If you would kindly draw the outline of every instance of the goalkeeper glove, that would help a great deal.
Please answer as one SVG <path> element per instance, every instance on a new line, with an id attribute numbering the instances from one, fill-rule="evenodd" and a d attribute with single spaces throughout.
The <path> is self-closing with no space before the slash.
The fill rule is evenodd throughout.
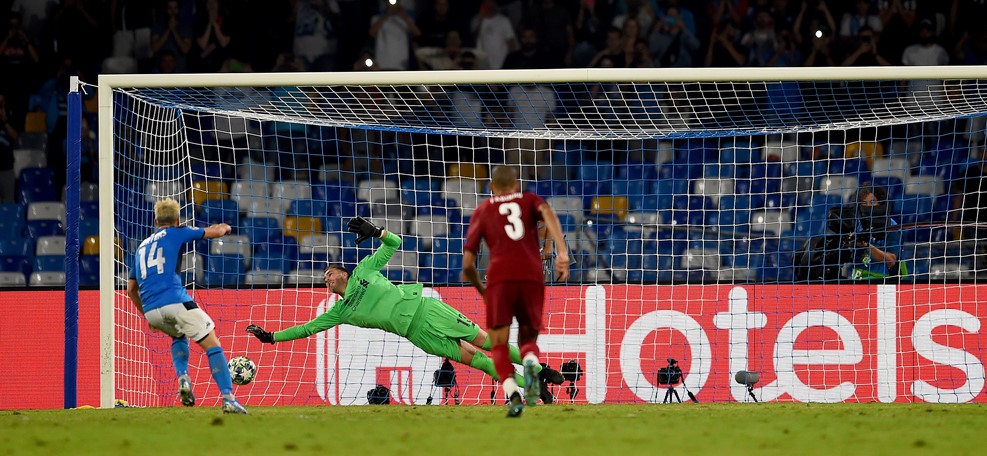
<path id="1" fill-rule="evenodd" d="M 371 237 L 379 238 L 383 231 L 381 228 L 362 217 L 358 216 L 351 219 L 348 223 L 348 231 L 359 235 L 356 240 L 356 244 L 360 244 L 365 240 Z"/>
<path id="2" fill-rule="evenodd" d="M 274 344 L 275 342 L 274 337 L 272 332 L 267 332 L 262 328 L 256 325 L 252 324 L 246 328 L 246 332 L 251 334 L 258 338 L 261 342 L 265 343 Z"/>

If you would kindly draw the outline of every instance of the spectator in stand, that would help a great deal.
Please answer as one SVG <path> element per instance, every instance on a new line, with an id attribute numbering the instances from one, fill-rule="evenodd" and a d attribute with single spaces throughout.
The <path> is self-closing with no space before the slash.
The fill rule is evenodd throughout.
<path id="1" fill-rule="evenodd" d="M 711 21 L 714 28 L 721 24 L 724 21 L 732 21 L 735 23 L 739 23 L 743 22 L 748 6 L 748 0 L 712 0 L 705 2 L 706 12 Z"/>
<path id="2" fill-rule="evenodd" d="M 481 3 L 478 14 L 472 20 L 472 29 L 475 39 L 477 49 L 486 55 L 486 68 L 493 69 L 501 69 L 507 56 L 518 49 L 518 45 L 513 26 L 508 18 L 499 12 L 497 2 L 493 0 L 485 0 Z"/>
<path id="3" fill-rule="evenodd" d="M 89 65 L 99 63 L 103 58 L 101 46 L 94 46 L 93 42 L 100 42 L 104 36 L 100 32 L 100 24 L 97 18 L 98 14 L 89 10 L 95 9 L 91 6 L 87 8 L 86 2 L 82 0 L 65 0 L 53 13 L 53 17 L 50 22 L 49 33 L 54 39 L 54 46 L 60 54 L 73 57 L 81 68 L 89 68 Z M 89 39 L 79 39 L 85 36 Z"/>
<path id="4" fill-rule="evenodd" d="M 797 46 L 793 37 L 793 33 L 787 28 L 783 28 L 778 31 L 777 38 L 778 44 L 774 54 L 768 62 L 768 66 L 784 67 L 801 66 L 801 54 Z"/>
<path id="5" fill-rule="evenodd" d="M 835 62 L 832 55 L 834 38 L 836 27 L 835 21 L 825 0 L 819 0 L 816 6 L 811 10 L 807 2 L 803 2 L 799 13 L 794 22 L 793 37 L 796 42 L 807 54 L 803 66 L 834 66 Z"/>
<path id="6" fill-rule="evenodd" d="M 503 68 L 506 69 L 540 69 L 549 67 L 547 61 L 545 54 L 539 47 L 538 34 L 534 29 L 527 27 L 522 27 L 520 34 L 520 49 L 511 53 L 506 57 Z"/>
<path id="7" fill-rule="evenodd" d="M 778 46 L 773 17 L 768 10 L 762 8 L 754 17 L 754 29 L 743 36 L 741 40 L 741 44 L 749 49 L 747 61 L 747 65 L 754 66 L 766 66 L 774 55 Z"/>
<path id="8" fill-rule="evenodd" d="M 665 11 L 665 16 L 658 21 L 649 37 L 649 50 L 655 57 L 657 61 L 655 66 L 662 67 L 692 67 L 694 60 L 694 53 L 700 48 L 700 41 L 695 36 L 685 25 L 681 16 L 679 8 L 674 6 L 669 6 Z"/>
<path id="9" fill-rule="evenodd" d="M 197 49 L 189 65 L 192 70 L 203 72 L 215 72 L 219 70 L 223 63 L 229 56 L 232 43 L 232 32 L 233 26 L 228 19 L 229 17 L 221 7 L 220 0 L 205 0 L 205 14 L 199 14 L 200 19 L 195 32 Z"/>
<path id="10" fill-rule="evenodd" d="M 274 66 L 271 71 L 278 72 L 300 72 L 306 70 L 305 61 L 292 53 L 282 53 L 277 56 Z"/>
<path id="11" fill-rule="evenodd" d="M 33 43 L 42 43 L 45 37 L 46 30 L 48 26 L 48 16 L 59 4 L 59 0 L 14 0 L 10 10 L 14 14 L 21 18 L 23 26 L 29 40 Z"/>
<path id="12" fill-rule="evenodd" d="M 955 62 L 966 65 L 983 65 L 987 64 L 987 31 L 979 31 L 971 33 L 970 31 L 964 31 L 954 48 Z"/>
<path id="13" fill-rule="evenodd" d="M 538 32 L 538 41 L 548 60 L 547 67 L 571 67 L 575 45 L 574 23 L 567 9 L 557 4 L 555 0 L 542 0 L 539 6 L 534 4 L 526 10 L 524 24 Z"/>
<path id="14" fill-rule="evenodd" d="M 936 42 L 936 38 L 932 21 L 928 19 L 922 19 L 919 24 L 919 29 L 918 34 L 919 42 L 911 45 L 906 48 L 902 56 L 902 63 L 905 65 L 945 65 L 949 63 L 949 58 L 948 53 L 945 48 Z"/>
<path id="15" fill-rule="evenodd" d="M 878 12 L 883 28 L 880 34 L 882 47 L 887 56 L 900 56 L 911 37 L 917 18 L 918 0 L 879 0 L 878 5 Z"/>
<path id="16" fill-rule="evenodd" d="M 16 201 L 15 192 L 15 187 L 16 177 L 13 170 L 14 160 L 13 151 L 19 137 L 18 131 L 10 124 L 9 119 L 10 113 L 7 108 L 4 94 L 0 96 L 0 204 L 12 203 Z"/>
<path id="17" fill-rule="evenodd" d="M 158 54 L 156 66 L 152 69 L 152 73 L 157 74 L 171 74 L 178 73 L 177 58 L 171 51 L 163 50 Z"/>
<path id="18" fill-rule="evenodd" d="M 326 0 L 299 0 L 296 4 L 296 9 L 293 46 L 294 55 L 304 60 L 306 66 L 313 71 L 331 71 L 335 69 L 338 40 L 333 22 L 337 19 L 339 13 L 338 6 L 334 2 Z"/>
<path id="19" fill-rule="evenodd" d="M 697 36 L 698 31 L 694 13 L 679 0 L 666 0 L 663 2 L 658 2 L 659 8 L 655 8 L 658 19 L 668 15 L 668 10 L 674 8 L 676 11 L 682 26 L 694 36 Z M 646 24 L 641 22 L 642 29 L 647 32 L 653 24 Z"/>
<path id="20" fill-rule="evenodd" d="M 29 104 L 29 110 L 44 111 L 46 115 L 48 142 L 46 150 L 48 166 L 54 170 L 56 188 L 60 188 L 64 183 L 66 168 L 64 142 L 66 136 L 67 120 L 67 88 L 71 76 L 81 76 L 72 58 L 63 58 L 61 64 L 58 68 L 54 77 L 46 81 L 32 99 L 32 104 Z"/>
<path id="21" fill-rule="evenodd" d="M 656 20 L 659 13 L 658 4 L 656 0 L 624 0 L 615 4 L 615 15 L 610 25 L 623 29 L 628 21 L 633 20 L 638 27 L 635 31 L 639 33 L 635 38 L 646 38 L 646 31 L 651 29 Z"/>
<path id="22" fill-rule="evenodd" d="M 471 48 L 464 48 L 458 31 L 453 30 L 448 33 L 446 39 L 445 46 L 441 48 L 431 47 L 421 47 L 417 49 L 416 54 L 421 69 L 434 70 L 448 70 L 461 69 L 459 66 L 460 57 L 465 52 L 470 52 L 476 59 L 478 51 Z M 483 57 L 482 52 L 479 58 Z"/>
<path id="23" fill-rule="evenodd" d="M 870 8 L 871 7 L 870 0 L 856 0 L 854 11 L 845 13 L 842 18 L 840 28 L 840 37 L 843 44 L 848 45 L 852 44 L 863 27 L 868 26 L 872 30 L 875 35 L 879 35 L 883 29 L 883 24 L 879 16 L 871 13 Z"/>
<path id="24" fill-rule="evenodd" d="M 410 60 L 411 56 L 410 52 L 412 40 L 422 34 L 415 21 L 400 0 L 389 0 L 384 13 L 373 17 L 370 24 L 369 35 L 375 40 L 375 61 L 382 70 L 409 70 L 411 64 Z"/>
<path id="25" fill-rule="evenodd" d="M 16 112 L 25 112 L 27 104 L 27 95 L 37 86 L 38 68 L 41 61 L 37 49 L 23 28 L 19 14 L 13 13 L 9 21 L 9 29 L 0 45 L 0 87 L 12 95 L 8 101 L 11 108 Z"/>
<path id="26" fill-rule="evenodd" d="M 718 26 L 714 27 L 711 33 L 704 62 L 704 66 L 709 67 L 736 67 L 743 66 L 747 57 L 747 49 L 738 43 L 739 30 L 736 24 L 733 20 L 722 20 Z"/>
<path id="27" fill-rule="evenodd" d="M 599 49 L 599 44 L 605 41 L 606 25 L 610 23 L 605 18 L 608 12 L 606 2 L 597 2 L 593 0 L 580 0 L 576 20 L 574 26 L 574 31 L 576 43 L 573 56 L 573 66 L 578 67 L 587 66 Z"/>
<path id="28" fill-rule="evenodd" d="M 878 39 L 868 25 L 860 28 L 856 37 L 857 43 L 857 48 L 845 58 L 842 64 L 844 66 L 886 66 L 891 64 L 878 50 Z"/>
<path id="29" fill-rule="evenodd" d="M 449 31 L 455 31 L 465 42 L 470 36 L 457 18 L 450 14 L 450 5 L 449 0 L 434 0 L 431 9 L 431 14 L 422 16 L 417 22 L 421 35 L 415 40 L 418 47 L 427 47 L 440 48 L 446 45 L 446 41 Z"/>
<path id="30" fill-rule="evenodd" d="M 160 63 L 160 58 L 164 52 L 169 52 L 174 59 L 175 72 L 188 72 L 186 56 L 192 48 L 193 40 L 193 25 L 181 20 L 178 0 L 168 0 L 165 4 L 165 16 L 156 21 L 152 30 L 151 43 L 151 48 Z"/>
<path id="31" fill-rule="evenodd" d="M 623 46 L 622 31 L 616 28 L 611 28 L 607 33 L 604 49 L 598 52 L 589 63 L 588 67 L 622 68 L 628 66 L 629 59 Z M 605 66 L 604 61 L 609 62 Z"/>

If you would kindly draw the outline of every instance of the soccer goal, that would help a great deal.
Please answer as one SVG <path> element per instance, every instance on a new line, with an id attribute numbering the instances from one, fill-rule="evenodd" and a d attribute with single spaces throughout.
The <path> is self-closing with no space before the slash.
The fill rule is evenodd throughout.
<path id="1" fill-rule="evenodd" d="M 232 236 L 191 245 L 178 267 L 195 300 L 214 318 L 227 355 L 252 358 L 260 369 L 256 380 L 235 390 L 245 405 L 367 404 L 367 392 L 381 384 L 390 390 L 392 403 L 439 404 L 454 390 L 459 403 L 484 404 L 503 401 L 489 377 L 458 364 L 454 388 L 432 375 L 443 363 L 394 335 L 346 326 L 290 343 L 263 345 L 243 331 L 252 322 L 274 331 L 306 322 L 332 306 L 336 299 L 320 282 L 329 263 L 351 268 L 376 245 L 356 245 L 344 225 L 354 215 L 366 216 L 404 238 L 402 247 L 382 273 L 393 282 L 416 282 L 481 325 L 485 321 L 482 298 L 461 279 L 463 240 L 473 208 L 487 196 L 490 168 L 502 163 L 517 164 L 525 189 L 539 193 L 560 215 L 573 261 L 571 281 L 548 288 L 542 346 L 547 364 L 563 371 L 567 383 L 547 388 L 556 403 L 660 402 L 670 388 L 705 401 L 984 401 L 986 337 L 980 325 L 987 316 L 984 229 L 978 210 L 987 114 L 987 69 L 981 67 L 771 68 L 165 75 L 99 76 L 99 236 L 102 405 L 121 398 L 133 405 L 161 406 L 177 404 L 167 337 L 149 330 L 126 296 L 127 260 L 153 229 L 153 202 L 166 196 L 180 201 L 186 225 L 231 224 Z M 219 403 L 205 357 L 193 349 L 191 375 L 204 405 Z"/>

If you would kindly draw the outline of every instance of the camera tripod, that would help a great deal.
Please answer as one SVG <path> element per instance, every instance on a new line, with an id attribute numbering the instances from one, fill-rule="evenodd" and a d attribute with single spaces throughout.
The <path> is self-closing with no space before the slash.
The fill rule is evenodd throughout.
<path id="1" fill-rule="evenodd" d="M 675 389 L 674 385 L 669 384 L 667 388 L 664 398 L 663 403 L 667 403 L 672 402 L 672 398 L 673 396 L 680 404 L 682 401 L 678 393 Z"/>

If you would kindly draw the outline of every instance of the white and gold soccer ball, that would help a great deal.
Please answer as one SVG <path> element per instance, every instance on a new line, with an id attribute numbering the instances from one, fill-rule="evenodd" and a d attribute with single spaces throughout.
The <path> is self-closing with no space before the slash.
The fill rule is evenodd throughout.
<path id="1" fill-rule="evenodd" d="M 257 373 L 257 367 L 253 361 L 244 356 L 238 356 L 231 359 L 228 364 L 229 370 L 232 378 L 232 382 L 237 385 L 246 385 L 253 381 Z"/>

